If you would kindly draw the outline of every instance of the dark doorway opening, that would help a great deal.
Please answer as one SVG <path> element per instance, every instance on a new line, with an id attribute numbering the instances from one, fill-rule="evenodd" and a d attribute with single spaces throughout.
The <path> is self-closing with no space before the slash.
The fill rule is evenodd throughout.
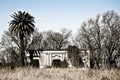
<path id="1" fill-rule="evenodd" d="M 33 67 L 38 68 L 39 68 L 39 60 L 35 59 L 33 59 L 32 64 Z"/>
<path id="2" fill-rule="evenodd" d="M 59 68 L 62 66 L 62 63 L 60 59 L 56 59 L 52 61 L 52 67 Z"/>

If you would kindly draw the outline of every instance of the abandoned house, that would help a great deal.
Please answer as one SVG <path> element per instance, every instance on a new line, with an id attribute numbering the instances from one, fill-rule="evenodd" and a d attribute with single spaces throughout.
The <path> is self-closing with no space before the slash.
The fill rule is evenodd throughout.
<path id="1" fill-rule="evenodd" d="M 31 59 L 36 60 L 40 61 L 39 62 L 39 68 L 52 67 L 52 63 L 55 61 L 64 61 L 66 59 L 68 63 L 68 67 L 72 67 L 72 65 L 69 59 L 68 58 L 68 52 L 66 51 L 48 51 L 34 50 L 27 50 L 25 51 L 28 63 L 30 63 L 30 61 Z M 90 67 L 90 54 L 89 50 L 81 50 L 80 53 L 81 58 L 82 56 L 82 60 L 84 64 L 84 67 Z M 30 56 L 31 55 L 33 56 Z"/>

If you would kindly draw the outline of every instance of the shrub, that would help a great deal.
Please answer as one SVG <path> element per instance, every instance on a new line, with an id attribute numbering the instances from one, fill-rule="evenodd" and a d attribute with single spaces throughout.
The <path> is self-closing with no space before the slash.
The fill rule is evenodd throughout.
<path id="1" fill-rule="evenodd" d="M 62 68 L 67 68 L 68 67 L 68 63 L 66 59 L 66 57 L 62 63 Z"/>

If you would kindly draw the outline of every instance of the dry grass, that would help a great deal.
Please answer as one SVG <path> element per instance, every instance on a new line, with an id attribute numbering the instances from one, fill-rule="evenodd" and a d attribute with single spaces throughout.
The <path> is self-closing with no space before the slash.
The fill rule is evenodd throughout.
<path id="1" fill-rule="evenodd" d="M 109 70 L 97 70 L 93 69 L 77 68 L 68 68 L 64 69 L 60 68 L 54 68 L 48 69 L 50 68 L 44 69 L 40 69 L 24 68 L 18 68 L 14 70 L 2 69 L 0 69 L 0 80 L 100 80 L 104 77 L 105 77 L 109 78 L 105 80 L 120 80 L 120 70 L 113 69 Z"/>

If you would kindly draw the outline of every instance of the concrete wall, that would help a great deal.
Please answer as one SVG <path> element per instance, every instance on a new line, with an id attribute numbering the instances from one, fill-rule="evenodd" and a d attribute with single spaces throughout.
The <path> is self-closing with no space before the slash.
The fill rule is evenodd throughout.
<path id="1" fill-rule="evenodd" d="M 43 51 L 41 55 L 41 58 L 44 58 L 44 60 L 40 60 L 41 62 L 41 64 L 39 65 L 46 66 L 52 66 L 52 61 L 54 60 L 58 60 L 58 59 L 62 61 L 66 58 L 67 60 L 68 58 L 67 51 Z"/>
<path id="2" fill-rule="evenodd" d="M 58 59 L 62 61 L 66 58 L 68 61 L 68 56 L 67 51 L 45 51 L 41 52 L 40 56 L 36 57 L 33 57 L 33 59 L 38 59 L 40 64 L 39 64 L 41 69 L 42 68 L 49 66 L 50 68 L 52 65 L 52 61 L 54 60 L 58 60 Z M 30 61 L 29 57 L 29 53 L 27 50 L 26 52 L 27 60 Z"/>

